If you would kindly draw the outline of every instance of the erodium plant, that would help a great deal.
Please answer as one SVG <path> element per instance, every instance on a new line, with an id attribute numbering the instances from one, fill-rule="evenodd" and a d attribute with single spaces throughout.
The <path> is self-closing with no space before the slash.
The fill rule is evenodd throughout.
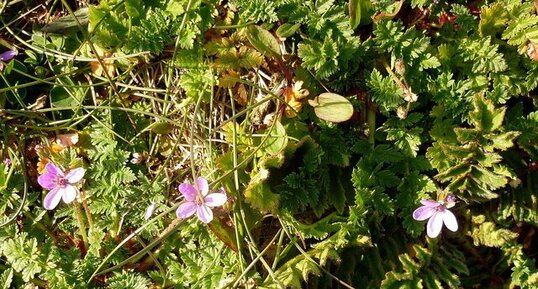
<path id="1" fill-rule="evenodd" d="M 1 1 L 0 6 L 0 253 L 0 288 L 317 288 L 433 289 L 448 288 L 538 289 L 538 239 L 538 7 L 535 1 L 511 0 L 465 1 L 403 0 L 156 0 L 40 1 Z"/>
<path id="2" fill-rule="evenodd" d="M 444 201 L 440 202 L 432 200 L 422 200 L 421 202 L 422 206 L 416 209 L 413 213 L 413 217 L 415 220 L 422 221 L 428 219 L 427 228 L 427 235 L 431 238 L 435 238 L 439 235 L 444 224 L 450 231 L 456 232 L 458 228 L 457 220 L 455 216 L 449 209 L 455 205 L 455 197 L 452 195 L 448 195 Z"/>
<path id="3" fill-rule="evenodd" d="M 76 188 L 76 184 L 80 182 L 84 176 L 85 170 L 82 168 L 76 168 L 66 173 L 61 169 L 52 163 L 47 163 L 45 167 L 45 172 L 38 177 L 37 181 L 41 186 L 49 191 L 45 197 L 43 205 L 45 209 L 50 210 L 54 209 L 62 199 L 67 204 L 68 204 L 74 201 L 78 195 L 79 190 Z"/>
<path id="4" fill-rule="evenodd" d="M 198 217 L 202 222 L 207 223 L 211 222 L 213 219 L 213 213 L 210 207 L 216 207 L 224 205 L 227 199 L 226 193 L 223 187 L 218 193 L 212 193 L 208 194 L 209 188 L 207 180 L 201 176 L 196 179 L 196 187 L 188 183 L 183 183 L 179 185 L 178 189 L 184 197 L 185 201 L 184 203 L 180 204 L 176 212 L 177 218 L 187 218 L 196 213 Z"/>

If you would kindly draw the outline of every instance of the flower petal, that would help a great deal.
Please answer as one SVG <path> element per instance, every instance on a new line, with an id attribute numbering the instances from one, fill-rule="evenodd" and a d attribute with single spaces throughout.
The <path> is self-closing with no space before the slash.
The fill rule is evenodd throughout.
<path id="1" fill-rule="evenodd" d="M 198 206 L 193 202 L 185 202 L 180 205 L 176 211 L 176 213 L 177 217 L 182 219 L 187 218 L 191 216 L 195 213 Z"/>
<path id="2" fill-rule="evenodd" d="M 72 170 L 67 174 L 65 178 L 67 179 L 69 183 L 73 184 L 78 182 L 83 178 L 85 173 L 85 169 L 83 168 L 77 168 L 73 170 Z"/>
<path id="3" fill-rule="evenodd" d="M 76 198 L 78 191 L 74 186 L 70 185 L 66 185 L 66 187 L 62 188 L 59 189 L 59 192 L 62 196 L 63 201 L 67 204 L 68 204 L 74 201 Z"/>
<path id="4" fill-rule="evenodd" d="M 58 188 L 55 188 L 53 189 L 47 193 L 44 200 L 43 205 L 46 210 L 51 210 L 55 208 L 59 203 L 62 196 L 61 192 L 60 194 Z"/>
<path id="5" fill-rule="evenodd" d="M 222 206 L 227 200 L 227 198 L 226 194 L 220 193 L 211 193 L 204 198 L 205 205 L 212 207 Z"/>
<path id="6" fill-rule="evenodd" d="M 178 186 L 178 190 L 182 193 L 185 199 L 189 202 L 194 202 L 196 199 L 198 195 L 198 191 L 191 184 L 185 183 L 183 183 Z"/>
<path id="7" fill-rule="evenodd" d="M 427 235 L 431 238 L 436 238 L 439 234 L 442 228 L 443 224 L 443 214 L 438 212 L 435 212 L 431 218 L 429 220 L 427 224 Z"/>
<path id="8" fill-rule="evenodd" d="M 431 207 L 423 206 L 421 206 L 414 211 L 412 215 L 413 217 L 413 219 L 420 221 L 425 220 L 431 217 L 436 211 L 436 209 Z"/>
<path id="9" fill-rule="evenodd" d="M 456 232 L 458 229 L 458 225 L 457 220 L 455 216 L 452 212 L 448 210 L 444 210 L 443 213 L 443 221 L 446 227 L 450 230 L 454 232 Z"/>
<path id="10" fill-rule="evenodd" d="M 47 163 L 45 167 L 46 171 L 59 176 L 64 176 L 64 172 L 58 167 L 54 164 L 49 162 L 50 163 Z"/>
<path id="11" fill-rule="evenodd" d="M 17 55 L 17 51 L 13 50 L 9 50 L 0 54 L 0 60 L 5 61 L 11 60 L 13 58 Z"/>
<path id="12" fill-rule="evenodd" d="M 437 207 L 437 206 L 441 205 L 441 203 L 436 201 L 430 200 L 422 200 L 420 201 L 424 206 L 431 207 Z"/>
<path id="13" fill-rule="evenodd" d="M 145 213 L 144 215 L 144 219 L 147 220 L 151 217 L 154 211 L 155 211 L 156 205 L 155 203 L 151 203 L 147 208 Z"/>
<path id="14" fill-rule="evenodd" d="M 44 188 L 50 190 L 54 189 L 56 186 L 57 175 L 48 171 L 46 171 L 46 172 L 38 177 L 38 183 Z"/>
<path id="15" fill-rule="evenodd" d="M 202 206 L 198 206 L 197 211 L 198 218 L 203 222 L 207 224 L 208 223 L 212 221 L 213 217 L 213 213 L 209 207 L 204 205 L 200 205 Z"/>
<path id="16" fill-rule="evenodd" d="M 198 177 L 196 181 L 198 189 L 202 195 L 203 196 L 205 197 L 208 194 L 209 190 L 208 182 L 205 178 L 201 177 Z"/>

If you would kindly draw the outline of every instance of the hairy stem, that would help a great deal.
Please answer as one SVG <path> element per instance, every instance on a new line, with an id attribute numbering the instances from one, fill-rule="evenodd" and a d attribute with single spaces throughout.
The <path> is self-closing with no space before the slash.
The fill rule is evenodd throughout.
<path id="1" fill-rule="evenodd" d="M 86 251 L 89 247 L 89 243 L 88 240 L 86 224 L 85 224 L 80 206 L 78 202 L 75 202 L 74 207 L 79 225 L 80 233 L 82 237 Z"/>

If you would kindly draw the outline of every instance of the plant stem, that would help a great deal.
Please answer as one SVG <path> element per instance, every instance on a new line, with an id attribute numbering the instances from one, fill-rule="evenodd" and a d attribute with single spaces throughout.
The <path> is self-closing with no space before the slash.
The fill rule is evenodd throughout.
<path id="1" fill-rule="evenodd" d="M 80 208 L 80 206 L 78 202 L 75 202 L 74 207 L 79 225 L 80 233 L 83 239 L 86 251 L 89 247 L 88 237 L 87 234 L 86 230 L 86 225 L 83 218 L 82 212 Z"/>
<path id="2" fill-rule="evenodd" d="M 245 22 L 247 23 L 243 23 L 232 25 L 214 26 L 214 29 L 228 29 L 241 28 L 255 24 L 255 22 Z"/>
<path id="3" fill-rule="evenodd" d="M 82 203 L 83 207 L 87 218 L 90 229 L 91 230 L 94 226 L 93 219 L 91 213 L 89 209 L 85 197 L 84 199 L 84 195 L 81 191 Z"/>
<path id="4" fill-rule="evenodd" d="M 367 114 L 368 134 L 368 140 L 372 147 L 376 146 L 375 145 L 375 141 L 376 121 L 376 111 L 375 106 L 373 106 L 368 100 L 367 109 Z"/>

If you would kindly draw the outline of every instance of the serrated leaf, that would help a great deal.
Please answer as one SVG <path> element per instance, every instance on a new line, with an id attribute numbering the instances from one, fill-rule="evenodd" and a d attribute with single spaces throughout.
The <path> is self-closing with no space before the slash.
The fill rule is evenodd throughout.
<path id="1" fill-rule="evenodd" d="M 1 289 L 8 289 L 12 288 L 11 285 L 13 278 L 13 270 L 14 269 L 10 268 L 6 270 L 0 275 L 0 283 Z"/>
<path id="2" fill-rule="evenodd" d="M 492 143 L 492 147 L 503 151 L 513 146 L 514 144 L 514 140 L 522 133 L 518 132 L 516 132 L 510 131 L 512 132 L 507 132 L 496 135 L 492 138 L 491 139 Z"/>
<path id="3" fill-rule="evenodd" d="M 470 128 L 459 128 L 459 127 L 454 129 L 454 131 L 457 137 L 457 140 L 462 143 L 465 143 L 477 140 L 481 138 L 483 134 L 481 130 Z"/>
<path id="4" fill-rule="evenodd" d="M 383 289 L 399 289 L 403 288 L 414 289 L 421 289 L 423 288 L 422 284 L 422 280 L 415 278 L 409 273 L 395 273 L 394 271 L 390 271 L 385 274 L 385 277 L 381 283 L 380 288 Z"/>
<path id="5" fill-rule="evenodd" d="M 338 44 L 329 37 L 327 35 L 323 42 L 315 40 L 307 40 L 298 44 L 298 54 L 302 61 L 302 67 L 309 69 L 314 69 L 318 77 L 325 79 L 334 74 L 338 69 L 338 61 L 339 53 Z"/>
<path id="6" fill-rule="evenodd" d="M 412 260 L 408 254 L 403 254 L 398 257 L 402 265 L 404 270 L 407 272 L 414 273 L 418 272 L 421 268 L 421 264 L 416 263 L 414 260 Z"/>
<path id="7" fill-rule="evenodd" d="M 422 280 L 424 281 L 424 283 L 428 289 L 443 289 L 443 287 L 441 283 L 437 277 L 436 277 L 434 272 L 428 269 L 423 271 L 424 277 Z"/>
<path id="8" fill-rule="evenodd" d="M 480 21 L 478 26 L 478 30 L 481 36 L 495 35 L 498 31 L 502 29 L 506 24 L 508 20 L 508 12 L 504 3 L 499 2 L 491 5 L 482 7 L 480 14 Z"/>
<path id="9" fill-rule="evenodd" d="M 352 117 L 353 113 L 353 105 L 344 97 L 340 95 L 332 93 L 323 93 L 318 96 L 312 100 L 308 100 L 308 102 L 314 109 L 316 115 L 321 119 L 332 122 L 336 123 L 346 121 Z"/>
<path id="10" fill-rule="evenodd" d="M 498 194 L 495 193 L 488 189 L 484 187 L 473 178 L 469 177 L 467 179 L 466 177 L 463 186 L 465 189 L 465 193 L 476 201 L 483 201 L 493 199 L 498 197 Z"/>
<path id="11" fill-rule="evenodd" d="M 280 55 L 280 49 L 278 41 L 273 35 L 272 33 L 261 27 L 256 25 L 252 25 L 247 28 L 247 37 L 249 41 L 256 49 L 264 54 L 264 55 L 269 56 Z"/>
<path id="12" fill-rule="evenodd" d="M 442 181 L 446 181 L 450 180 L 455 179 L 460 176 L 469 173 L 471 169 L 471 167 L 468 163 L 464 162 L 453 166 L 447 169 L 435 176 L 438 180 Z"/>
<path id="13" fill-rule="evenodd" d="M 261 169 L 259 172 L 252 176 L 250 181 L 247 187 L 244 192 L 246 201 L 253 207 L 263 212 L 269 212 L 276 213 L 279 206 L 280 196 L 272 192 L 270 186 L 265 182 L 269 176 L 269 171 L 266 169 Z"/>
<path id="14" fill-rule="evenodd" d="M 472 166 L 472 171 L 471 169 L 470 175 L 474 178 L 479 182 L 484 184 L 486 186 L 491 189 L 495 189 L 503 186 L 507 184 L 508 181 L 504 176 L 495 174 L 495 173 L 488 170 L 480 167 L 478 166 Z"/>
<path id="15" fill-rule="evenodd" d="M 488 132 L 498 129 L 502 124 L 504 117 L 506 108 L 496 109 L 495 108 L 492 102 L 484 98 L 482 95 L 479 94 L 474 97 L 474 111 L 470 113 L 471 120 L 478 129 L 483 131 Z"/>
<path id="16" fill-rule="evenodd" d="M 384 144 L 382 144 L 375 147 L 371 155 L 372 157 L 375 161 L 380 163 L 385 162 L 389 163 L 401 161 L 404 157 L 402 153 L 392 148 L 388 145 Z"/>

